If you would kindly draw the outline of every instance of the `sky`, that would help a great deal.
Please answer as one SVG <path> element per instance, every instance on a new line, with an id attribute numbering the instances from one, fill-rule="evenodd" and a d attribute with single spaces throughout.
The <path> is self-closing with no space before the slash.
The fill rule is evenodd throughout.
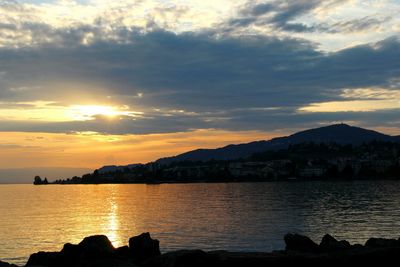
<path id="1" fill-rule="evenodd" d="M 292 133 L 299 130 L 343 122 L 396 135 L 400 134 L 400 15 L 400 0 L 282 0 L 278 1 L 238 0 L 201 1 L 189 0 L 122 0 L 111 1 L 89 0 L 76 1 L 64 0 L 0 0 L 0 169 L 38 167 L 98 168 L 104 165 L 146 162 L 198 148 L 213 148 L 228 144 L 261 140 Z"/>

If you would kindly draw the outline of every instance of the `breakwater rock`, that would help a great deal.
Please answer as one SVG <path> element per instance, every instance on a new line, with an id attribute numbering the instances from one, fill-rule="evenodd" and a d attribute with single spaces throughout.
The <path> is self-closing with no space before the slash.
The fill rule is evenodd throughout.
<path id="1" fill-rule="evenodd" d="M 1 261 L 0 262 L 0 267 L 18 267 L 15 265 L 11 264 Z"/>
<path id="2" fill-rule="evenodd" d="M 342 264 L 368 265 L 400 260 L 400 239 L 370 238 L 364 245 L 356 244 L 352 245 L 345 240 L 336 240 L 332 235 L 325 235 L 319 244 L 305 236 L 293 233 L 285 235 L 284 239 L 286 244 L 286 250 L 270 252 L 241 252 L 213 251 L 207 252 L 200 250 L 182 250 L 161 254 L 158 240 L 152 239 L 149 233 L 144 233 L 138 236 L 130 238 L 128 246 L 114 248 L 108 238 L 103 235 L 90 236 L 85 238 L 78 244 L 66 243 L 60 252 L 40 252 L 32 254 L 25 267 L 160 267 L 229 267 L 241 266 L 248 267 L 301 265 L 312 266 L 335 266 Z M 0 261 L 0 267 L 10 267 L 15 266 Z"/>

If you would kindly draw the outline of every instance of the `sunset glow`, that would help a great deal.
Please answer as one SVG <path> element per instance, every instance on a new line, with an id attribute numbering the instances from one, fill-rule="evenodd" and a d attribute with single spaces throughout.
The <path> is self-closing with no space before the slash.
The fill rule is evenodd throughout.
<path id="1" fill-rule="evenodd" d="M 400 12 L 400 0 L 15 0 L 0 0 L 0 215 L 0 262 L 0 266 L 36 266 L 51 267 L 96 266 L 158 266 L 162 267 L 279 265 L 292 262 L 331 265 L 344 262 L 353 263 L 390 262 L 396 262 L 400 253 L 398 235 L 400 211 Z"/>
<path id="2" fill-rule="evenodd" d="M 309 106 L 300 108 L 299 111 L 304 112 L 368 112 L 389 109 L 387 110 L 394 109 L 400 109 L 400 100 L 396 99 L 391 100 L 374 100 L 342 101 L 338 101 L 318 103 L 313 103 Z"/>
<path id="3" fill-rule="evenodd" d="M 385 129 L 385 133 L 398 134 L 400 127 L 398 116 L 400 109 L 400 41 L 398 36 L 400 21 L 400 3 L 396 0 L 368 1 L 277 1 L 273 0 L 253 1 L 242 0 L 200 1 L 189 0 L 179 1 L 146 0 L 140 1 L 76 1 L 21 0 L 0 2 L 0 168 L 47 167 L 55 166 L 97 168 L 107 164 L 143 163 L 197 148 L 215 148 L 227 145 L 267 139 L 271 137 L 290 134 L 300 130 L 342 122 L 371 129 Z"/>
<path id="4" fill-rule="evenodd" d="M 43 167 L 86 167 L 94 169 L 100 165 L 127 164 L 151 161 L 166 156 L 171 156 L 201 147 L 212 148 L 233 143 L 249 142 L 255 140 L 268 139 L 285 133 L 276 133 L 272 134 L 254 131 L 246 132 L 231 132 L 208 129 L 185 133 L 138 135 L 105 135 L 93 132 L 85 132 L 70 134 L 32 133 L 18 133 L 14 132 L 0 133 L 0 168 L 14 168 L 38 166 Z M 24 153 L 19 152 L 23 149 Z"/>
<path id="5" fill-rule="evenodd" d="M 133 113 L 128 110 L 128 107 L 118 108 L 110 106 L 92 105 L 73 105 L 69 107 L 68 107 L 66 111 L 67 115 L 68 116 L 75 120 L 90 120 L 94 119 L 95 116 L 99 115 L 107 117 L 110 119 L 113 119 L 120 115 L 130 116 Z"/>

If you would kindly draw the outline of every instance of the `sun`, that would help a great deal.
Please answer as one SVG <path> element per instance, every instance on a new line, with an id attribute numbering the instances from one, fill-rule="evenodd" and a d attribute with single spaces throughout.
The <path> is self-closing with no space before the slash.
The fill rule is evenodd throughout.
<path id="1" fill-rule="evenodd" d="M 127 115 L 128 112 L 126 110 L 122 110 L 116 107 L 111 106 L 97 105 L 74 105 L 69 108 L 68 112 L 70 116 L 72 119 L 77 120 L 93 120 L 97 115 L 108 117 L 106 118 L 112 119 L 120 115 Z"/>

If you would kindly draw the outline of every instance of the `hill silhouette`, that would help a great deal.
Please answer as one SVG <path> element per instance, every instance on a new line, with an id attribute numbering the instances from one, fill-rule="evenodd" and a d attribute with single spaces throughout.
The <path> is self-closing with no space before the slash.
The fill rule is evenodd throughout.
<path id="1" fill-rule="evenodd" d="M 392 136 L 370 130 L 343 124 L 338 124 L 302 131 L 288 136 L 276 138 L 266 141 L 257 141 L 244 144 L 232 145 L 214 149 L 200 149 L 191 151 L 172 157 L 159 159 L 155 162 L 122 166 L 106 166 L 90 174 L 86 174 L 81 177 L 74 177 L 53 182 L 59 184 L 88 184 L 111 183 L 168 183 L 191 182 L 214 182 L 263 181 L 297 179 L 332 179 L 336 180 L 347 179 L 400 179 L 400 136 Z"/>
<path id="2" fill-rule="evenodd" d="M 270 140 L 257 141 L 243 144 L 229 145 L 221 148 L 211 149 L 199 149 L 180 154 L 176 156 L 158 159 L 156 162 L 160 164 L 169 164 L 173 162 L 188 161 L 228 160 L 231 160 L 250 157 L 252 154 L 273 150 L 285 149 L 292 144 L 297 144 L 306 142 L 323 143 L 354 144 L 353 145 L 375 141 L 385 141 L 400 142 L 400 136 L 391 136 L 375 131 L 352 126 L 345 124 L 336 124 L 328 126 L 306 130 L 288 136 L 275 138 Z"/>

